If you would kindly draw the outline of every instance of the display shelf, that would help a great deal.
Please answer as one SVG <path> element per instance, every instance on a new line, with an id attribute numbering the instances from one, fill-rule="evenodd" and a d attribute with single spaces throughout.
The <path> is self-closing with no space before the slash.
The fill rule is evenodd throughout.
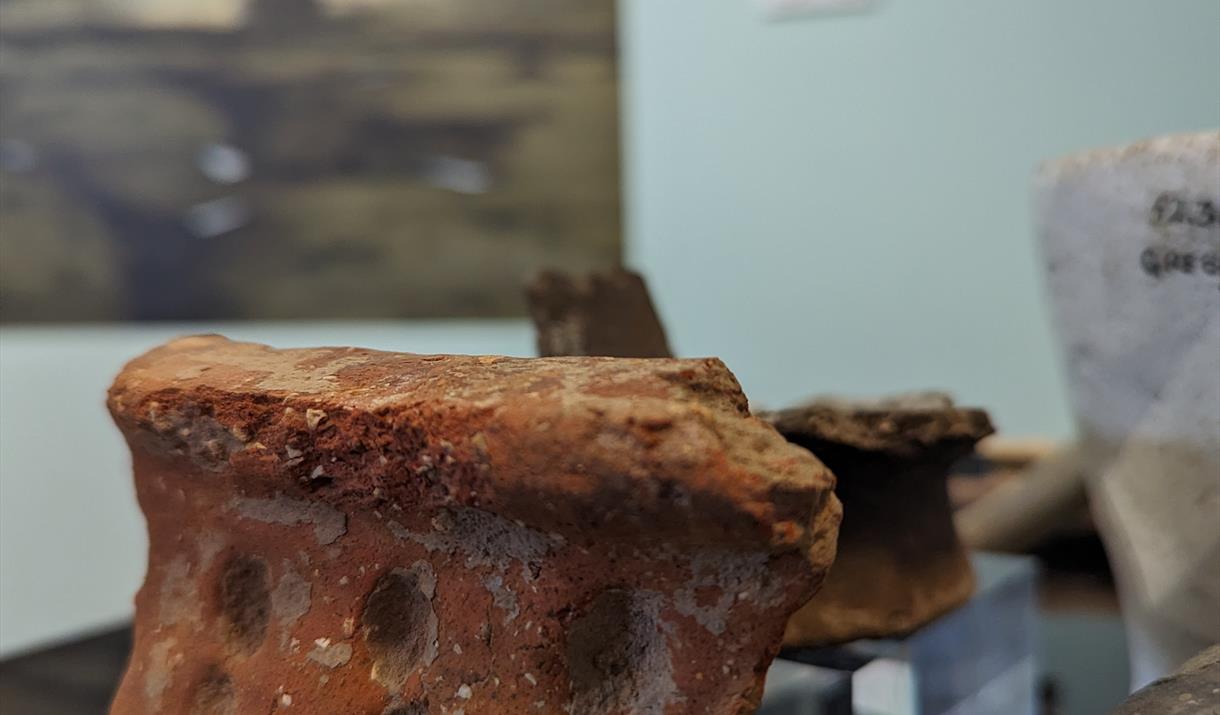
<path id="1" fill-rule="evenodd" d="M 976 553 L 971 559 L 978 581 L 976 593 L 966 604 L 903 639 L 863 640 L 829 648 L 785 649 L 770 671 L 760 715 L 967 715 L 975 713 L 1009 713 L 1015 715 L 1033 715 L 1036 708 L 1035 624 L 1036 620 L 1036 565 L 1031 557 Z M 845 698 L 843 688 L 850 688 L 850 696 Z"/>

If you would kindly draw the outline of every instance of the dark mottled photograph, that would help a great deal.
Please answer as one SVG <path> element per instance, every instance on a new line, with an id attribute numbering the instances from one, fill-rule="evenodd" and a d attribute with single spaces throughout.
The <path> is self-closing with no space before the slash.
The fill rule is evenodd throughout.
<path id="1" fill-rule="evenodd" d="M 488 317 L 524 315 L 520 283 L 542 267 L 585 269 L 615 265 L 620 255 L 615 27 L 613 0 L 452 0 L 446 3 L 363 0 L 4 0 L 0 8 L 0 315 L 4 322 L 155 320 Z"/>

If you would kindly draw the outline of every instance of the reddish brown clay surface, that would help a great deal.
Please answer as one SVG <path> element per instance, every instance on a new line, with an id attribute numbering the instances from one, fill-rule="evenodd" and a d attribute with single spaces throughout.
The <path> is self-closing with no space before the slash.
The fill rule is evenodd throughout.
<path id="1" fill-rule="evenodd" d="M 834 566 L 818 594 L 791 618 L 784 638 L 787 646 L 818 646 L 865 638 L 891 637 L 909 633 L 968 600 L 974 589 L 974 577 L 966 552 L 955 531 L 945 482 L 952 463 L 972 451 L 976 442 L 993 431 L 988 416 L 981 410 L 955 408 L 948 399 L 938 395 L 924 395 L 865 404 L 824 401 L 764 415 L 788 439 L 811 450 L 837 477 L 836 493 L 843 504 L 844 514 Z"/>
<path id="2" fill-rule="evenodd" d="M 747 413 L 746 401 L 731 373 L 718 360 L 530 359 L 392 354 L 352 349 L 276 350 L 212 336 L 180 339 L 130 362 L 110 389 L 109 407 L 132 448 L 138 496 L 149 523 L 150 557 L 147 579 L 138 596 L 134 654 L 111 711 L 117 713 L 389 715 L 559 713 L 597 715 L 749 712 L 757 705 L 765 669 L 778 649 L 787 616 L 813 593 L 832 559 L 839 514 L 831 475 L 817 460 Z"/>

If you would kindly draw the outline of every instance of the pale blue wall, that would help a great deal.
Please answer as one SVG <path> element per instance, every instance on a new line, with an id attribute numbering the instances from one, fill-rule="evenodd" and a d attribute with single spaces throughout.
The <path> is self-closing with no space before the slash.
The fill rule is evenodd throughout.
<path id="1" fill-rule="evenodd" d="M 871 14 L 772 23 L 762 19 L 754 0 L 621 0 L 629 259 L 647 273 L 682 354 L 719 354 L 733 367 L 755 402 L 774 405 L 816 391 L 868 393 L 937 386 L 949 388 L 966 401 L 987 406 L 1009 433 L 1066 435 L 1070 424 L 1044 304 L 1031 227 L 1028 185 L 1036 162 L 1059 154 L 1155 134 L 1220 126 L 1220 1 L 1201 0 L 883 0 Z"/>

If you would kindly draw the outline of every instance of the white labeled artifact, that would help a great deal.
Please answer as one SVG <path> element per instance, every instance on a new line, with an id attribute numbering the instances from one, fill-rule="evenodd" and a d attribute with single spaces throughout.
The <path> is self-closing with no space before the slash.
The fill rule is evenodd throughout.
<path id="1" fill-rule="evenodd" d="M 1220 639 L 1220 191 L 1220 131 L 1152 139 L 1123 147 L 1085 153 L 1046 164 L 1035 182 L 1036 209 L 1051 297 L 1079 429 L 1091 464 L 1089 489 L 1094 512 L 1116 573 L 1132 652 L 1132 684 L 1135 688 L 1172 671 L 1193 654 Z"/>

